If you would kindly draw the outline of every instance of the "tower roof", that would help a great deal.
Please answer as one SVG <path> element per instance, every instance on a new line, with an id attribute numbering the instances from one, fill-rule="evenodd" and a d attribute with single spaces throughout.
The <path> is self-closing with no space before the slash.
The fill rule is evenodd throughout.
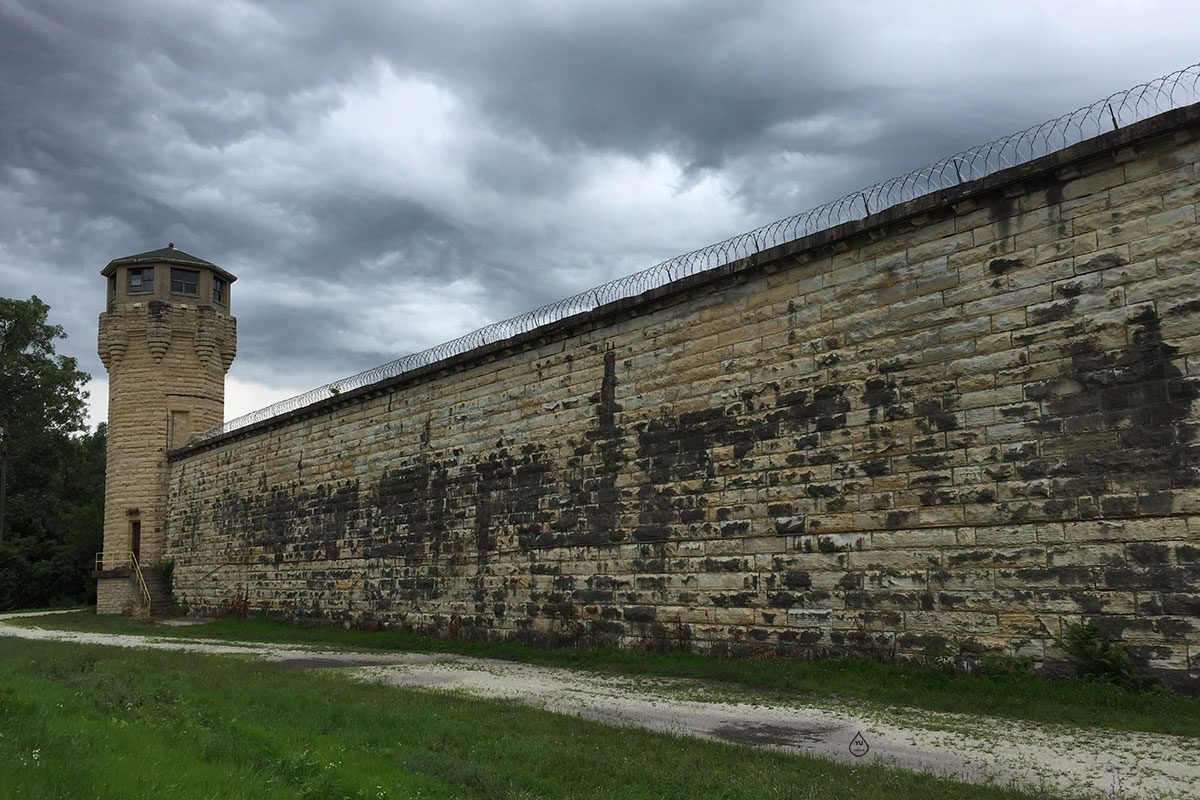
<path id="1" fill-rule="evenodd" d="M 166 247 L 112 260 L 100 273 L 105 276 L 110 275 L 119 266 L 124 266 L 165 263 L 186 266 L 207 268 L 231 282 L 237 278 L 215 264 L 175 248 L 172 243 Z"/>

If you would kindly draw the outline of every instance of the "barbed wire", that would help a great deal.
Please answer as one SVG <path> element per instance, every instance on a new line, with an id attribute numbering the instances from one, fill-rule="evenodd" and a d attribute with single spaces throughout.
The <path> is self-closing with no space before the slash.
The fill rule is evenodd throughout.
<path id="1" fill-rule="evenodd" d="M 629 298 L 680 279 L 844 223 L 855 221 L 935 191 L 949 188 L 1033 160 L 1095 136 L 1200 100 L 1200 64 L 1196 64 L 1105 98 L 1054 119 L 948 157 L 901 176 L 895 177 L 806 211 L 664 261 L 649 268 L 481 328 L 447 342 L 314 389 L 234 419 L 198 435 L 194 441 L 200 442 L 396 376 L 625 298 Z"/>

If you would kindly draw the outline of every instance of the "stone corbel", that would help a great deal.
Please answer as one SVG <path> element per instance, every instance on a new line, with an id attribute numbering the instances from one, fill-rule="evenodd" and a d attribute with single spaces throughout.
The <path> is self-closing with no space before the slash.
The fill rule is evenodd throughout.
<path id="1" fill-rule="evenodd" d="M 127 348 L 123 320 L 120 316 L 111 314 L 102 314 L 100 318 L 98 336 L 98 353 L 106 369 L 110 371 L 117 367 L 122 360 Z"/>
<path id="2" fill-rule="evenodd" d="M 217 347 L 214 315 L 211 309 L 200 309 L 194 341 L 194 348 L 202 364 L 209 368 L 215 368 Z"/>
<path id="3" fill-rule="evenodd" d="M 169 348 L 171 335 L 170 308 L 169 304 L 151 301 L 147 321 L 147 340 L 149 349 L 153 358 L 156 363 L 160 362 Z"/>
<path id="4" fill-rule="evenodd" d="M 227 319 L 228 326 L 226 330 L 226 335 L 220 340 L 220 355 L 223 371 L 227 372 L 231 365 L 236 355 L 236 319 L 232 318 Z"/>

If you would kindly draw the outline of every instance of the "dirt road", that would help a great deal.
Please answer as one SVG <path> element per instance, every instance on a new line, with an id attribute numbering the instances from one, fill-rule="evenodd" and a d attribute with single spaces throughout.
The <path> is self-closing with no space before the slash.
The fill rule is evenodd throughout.
<path id="1" fill-rule="evenodd" d="M 9 626 L 0 615 L 0 636 L 197 652 L 253 654 L 286 668 L 346 668 L 362 680 L 509 700 L 605 722 L 819 756 L 850 763 L 879 762 L 904 768 L 952 776 L 965 781 L 1017 786 L 1082 797 L 1194 798 L 1200 795 L 1200 742 L 1190 738 L 1075 728 L 879 706 L 833 698 L 762 699 L 747 691 L 693 681 L 620 677 L 454 655 L 354 653 L 295 646 L 56 631 Z"/>

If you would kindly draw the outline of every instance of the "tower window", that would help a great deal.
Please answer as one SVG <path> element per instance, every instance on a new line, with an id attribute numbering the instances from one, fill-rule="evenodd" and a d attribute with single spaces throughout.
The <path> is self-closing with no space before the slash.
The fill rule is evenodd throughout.
<path id="1" fill-rule="evenodd" d="M 154 291 L 154 268 L 132 268 L 128 270 L 129 281 L 129 293 L 146 293 Z"/>
<path id="2" fill-rule="evenodd" d="M 212 287 L 213 301 L 219 303 L 224 303 L 225 299 L 226 281 L 219 277 L 214 276 Z"/>
<path id="3" fill-rule="evenodd" d="M 195 271 L 173 268 L 171 270 L 171 291 L 188 294 L 198 294 L 198 283 L 199 273 Z"/>

